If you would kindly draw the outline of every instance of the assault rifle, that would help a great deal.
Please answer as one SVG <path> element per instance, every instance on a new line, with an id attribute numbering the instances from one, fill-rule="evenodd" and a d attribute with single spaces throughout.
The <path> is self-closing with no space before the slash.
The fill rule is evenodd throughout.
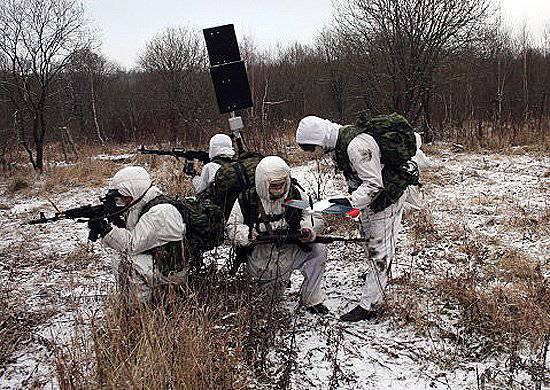
<path id="1" fill-rule="evenodd" d="M 349 238 L 340 236 L 330 235 L 317 235 L 314 241 L 310 241 L 306 242 L 301 241 L 304 235 L 298 234 L 271 234 L 273 235 L 265 234 L 261 234 L 252 242 L 255 244 L 268 244 L 272 243 L 281 244 L 301 244 L 316 243 L 327 244 L 337 242 L 359 242 L 357 243 L 365 242 L 365 239 L 360 237 L 356 238 Z"/>
<path id="2" fill-rule="evenodd" d="M 125 207 L 117 206 L 114 198 L 118 195 L 116 190 L 109 190 L 109 192 L 104 196 L 100 198 L 101 204 L 93 205 L 90 204 L 83 206 L 61 211 L 58 210 L 52 217 L 46 217 L 44 213 L 40 211 L 40 218 L 29 221 L 28 224 L 33 225 L 54 222 L 63 219 L 72 219 L 78 222 L 87 222 L 91 220 L 106 219 L 110 222 L 119 227 L 123 227 L 124 225 L 121 215 L 126 209 Z M 90 236 L 89 239 L 93 241 L 97 240 L 97 237 Z"/>
<path id="3" fill-rule="evenodd" d="M 307 242 L 300 241 L 304 236 L 299 233 L 291 233 L 277 232 L 273 234 L 262 233 L 255 238 L 250 246 L 236 248 L 235 257 L 229 271 L 229 275 L 235 275 L 239 269 L 240 265 L 246 262 L 247 257 L 252 251 L 255 245 L 268 244 L 276 244 L 280 245 L 285 244 L 298 244 L 307 250 L 307 244 L 314 243 L 318 243 L 327 244 L 337 242 L 347 242 L 364 243 L 366 239 L 361 237 L 355 238 L 350 238 L 332 235 L 317 235 L 315 240 Z"/>
<path id="4" fill-rule="evenodd" d="M 162 149 L 145 149 L 143 145 L 137 150 L 143 154 L 153 155 L 170 156 L 176 157 L 177 159 L 181 158 L 185 158 L 185 174 L 191 176 L 195 176 L 196 174 L 194 167 L 193 160 L 200 160 L 203 164 L 210 162 L 209 153 L 205 151 L 187 150 L 182 148 Z"/>

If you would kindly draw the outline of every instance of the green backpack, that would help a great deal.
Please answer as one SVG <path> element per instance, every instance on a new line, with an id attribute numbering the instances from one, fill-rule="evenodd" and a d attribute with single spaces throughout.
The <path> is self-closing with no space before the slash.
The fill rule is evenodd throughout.
<path id="1" fill-rule="evenodd" d="M 206 190 L 201 193 L 201 199 L 208 198 L 215 204 L 221 208 L 225 219 L 228 218 L 233 206 L 239 195 L 242 192 L 255 187 L 255 171 L 258 164 L 263 157 L 257 153 L 247 152 L 236 161 L 222 165 L 218 170 L 213 181 Z"/>
<path id="2" fill-rule="evenodd" d="M 153 207 L 160 204 L 172 204 L 180 213 L 186 226 L 186 239 L 193 251 L 196 250 L 202 252 L 210 250 L 223 243 L 225 222 L 221 208 L 208 199 L 199 199 L 192 197 L 188 197 L 181 199 L 174 199 L 165 195 L 160 195 L 149 202 L 142 210 L 140 214 L 141 216 Z"/>
<path id="3" fill-rule="evenodd" d="M 369 119 L 367 115 L 361 115 L 356 122 L 356 127 L 362 132 L 370 134 L 376 140 L 381 152 L 381 160 L 382 164 L 392 167 L 400 167 L 405 164 L 416 154 L 416 140 L 413 128 L 403 116 L 395 113 L 389 115 L 379 116 Z"/>
<path id="4" fill-rule="evenodd" d="M 384 115 L 371 118 L 365 115 L 360 116 L 355 125 L 342 127 L 339 132 L 335 153 L 337 168 L 343 171 L 347 179 L 352 178 L 356 182 L 347 151 L 350 142 L 358 135 L 364 133 L 371 135 L 379 146 L 381 163 L 385 165 L 382 171 L 384 188 L 371 203 L 370 208 L 375 212 L 381 211 L 398 200 L 409 185 L 418 185 L 418 167 L 411 159 L 416 153 L 416 140 L 413 128 L 403 116 L 395 113 L 389 115 Z"/>

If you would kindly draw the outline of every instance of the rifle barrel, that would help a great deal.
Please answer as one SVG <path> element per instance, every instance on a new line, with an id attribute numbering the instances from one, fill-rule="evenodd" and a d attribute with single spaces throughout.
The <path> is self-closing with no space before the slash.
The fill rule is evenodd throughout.
<path id="1" fill-rule="evenodd" d="M 288 235 L 261 235 L 254 241 L 258 244 L 281 243 L 296 243 L 301 241 L 302 236 L 298 234 L 292 234 Z M 360 237 L 353 238 L 349 238 L 340 236 L 326 235 L 318 235 L 314 241 L 311 241 L 311 243 L 324 243 L 326 244 L 336 242 L 356 242 L 361 243 L 365 241 L 365 239 Z"/>

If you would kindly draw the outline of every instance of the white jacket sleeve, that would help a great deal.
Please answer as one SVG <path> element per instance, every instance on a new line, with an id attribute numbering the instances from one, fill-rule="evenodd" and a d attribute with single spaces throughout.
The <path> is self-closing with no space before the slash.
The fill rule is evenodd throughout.
<path id="1" fill-rule="evenodd" d="M 155 247 L 160 246 L 169 242 L 182 240 L 185 234 L 185 225 L 182 217 L 178 210 L 172 205 L 168 204 L 161 204 L 153 207 L 139 219 L 135 227 L 131 230 L 115 227 L 101 240 L 104 244 L 114 249 L 133 255 L 139 254 Z"/>
<path id="2" fill-rule="evenodd" d="M 227 236 L 232 244 L 239 246 L 246 246 L 250 245 L 250 241 L 248 238 L 249 232 L 249 228 L 244 222 L 244 218 L 238 201 L 235 201 L 226 226 L 226 230 Z"/>
<path id="3" fill-rule="evenodd" d="M 351 166 L 361 180 L 361 184 L 351 195 L 351 202 L 353 206 L 363 210 L 368 207 L 376 195 L 383 189 L 382 172 L 382 166 L 380 160 L 380 151 L 378 146 L 373 138 L 366 134 L 361 134 L 352 140 L 348 146 L 348 155 L 350 159 Z"/>
<path id="4" fill-rule="evenodd" d="M 212 181 L 214 180 L 216 172 L 219 170 L 220 166 L 219 164 L 213 162 L 209 162 L 203 166 L 201 172 L 201 176 L 193 178 L 193 184 L 195 188 L 196 193 L 199 193 L 205 190 Z"/>

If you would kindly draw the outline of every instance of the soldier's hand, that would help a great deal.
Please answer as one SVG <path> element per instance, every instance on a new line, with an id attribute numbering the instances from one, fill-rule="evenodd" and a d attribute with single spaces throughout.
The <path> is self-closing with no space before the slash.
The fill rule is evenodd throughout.
<path id="1" fill-rule="evenodd" d="M 314 241 L 316 237 L 316 232 L 312 229 L 314 228 L 307 227 L 305 227 L 301 229 L 301 232 L 300 241 L 305 243 L 306 242 L 310 242 Z"/>
<path id="2" fill-rule="evenodd" d="M 251 233 L 250 238 L 251 241 L 256 241 L 259 236 L 259 233 L 257 231 L 253 230 Z"/>
<path id="3" fill-rule="evenodd" d="M 112 226 L 107 220 L 103 219 L 96 219 L 94 220 L 89 220 L 88 223 L 89 232 L 88 239 L 93 242 L 98 241 L 99 237 L 103 238 L 112 230 Z"/>

